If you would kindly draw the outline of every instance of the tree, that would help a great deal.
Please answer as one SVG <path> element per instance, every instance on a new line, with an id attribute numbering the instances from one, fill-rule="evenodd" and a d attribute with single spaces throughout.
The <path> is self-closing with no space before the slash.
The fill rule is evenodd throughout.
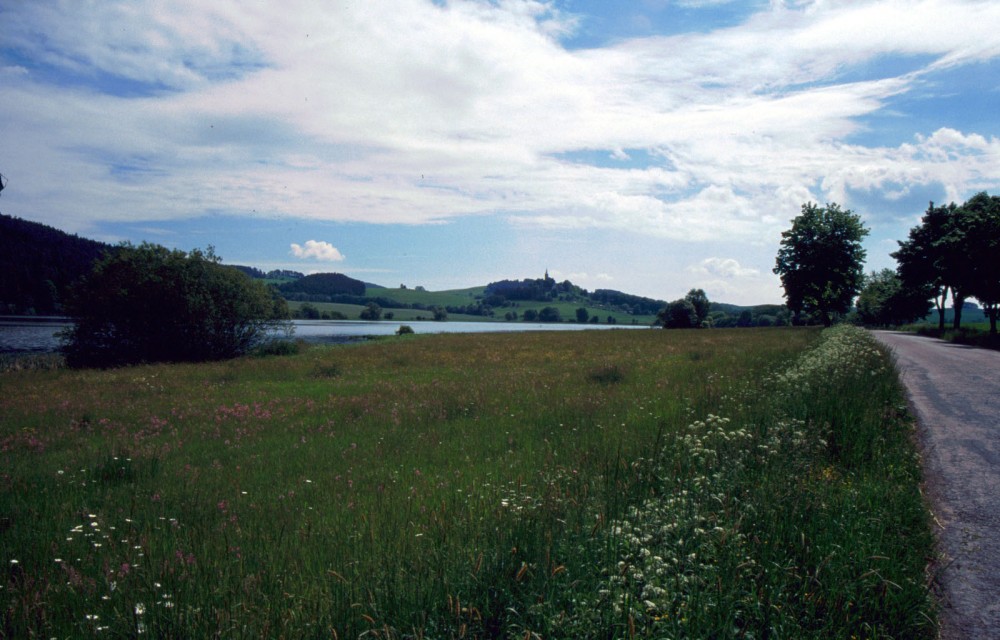
<path id="1" fill-rule="evenodd" d="M 588 310 L 584 307 L 579 307 L 575 313 L 577 322 L 582 324 L 588 322 L 590 317 Z"/>
<path id="2" fill-rule="evenodd" d="M 678 329 L 691 328 L 699 326 L 697 310 L 693 304 L 687 299 L 680 299 L 669 303 L 658 315 L 658 321 L 662 324 L 664 328 L 673 329 Z"/>
<path id="3" fill-rule="evenodd" d="M 313 304 L 306 302 L 299 306 L 297 315 L 302 318 L 314 320 L 321 318 L 321 311 Z"/>
<path id="4" fill-rule="evenodd" d="M 547 306 L 538 311 L 538 322 L 560 322 L 562 321 L 560 312 L 556 307 Z"/>
<path id="5" fill-rule="evenodd" d="M 711 304 L 704 290 L 700 289 L 691 289 L 687 294 L 684 299 L 691 303 L 695 310 L 697 317 L 697 322 L 696 326 L 704 326 L 709 316 Z"/>
<path id="6" fill-rule="evenodd" d="M 287 304 L 272 289 L 235 269 L 223 266 L 211 247 L 207 251 L 195 250 L 187 253 L 147 243 L 137 246 L 125 243 L 95 263 L 92 272 L 72 288 L 67 310 L 75 325 L 65 335 L 67 342 L 64 349 L 68 364 L 75 367 L 88 366 L 109 367 L 143 362 L 216 360 L 239 356 L 266 340 L 276 329 L 289 328 Z"/>
<path id="7" fill-rule="evenodd" d="M 380 320 L 382 316 L 382 309 L 376 302 L 369 302 L 365 308 L 360 312 L 359 317 L 360 319 L 374 321 Z"/>
<path id="8" fill-rule="evenodd" d="M 896 272 L 890 269 L 884 269 L 877 272 L 873 272 L 867 276 L 857 299 L 857 308 L 860 321 L 865 325 L 878 326 L 898 326 L 927 316 L 930 306 L 928 297 L 923 290 L 908 289 Z"/>
<path id="9" fill-rule="evenodd" d="M 997 335 L 997 320 L 1000 313 L 1000 266 L 997 261 L 1000 256 L 1000 196 L 990 196 L 984 192 L 971 197 L 962 207 L 966 215 L 964 221 L 968 225 L 966 251 L 969 262 L 969 277 L 967 287 L 968 294 L 979 300 L 990 320 L 990 335 Z"/>
<path id="10" fill-rule="evenodd" d="M 752 312 L 748 309 L 743 309 L 740 313 L 737 318 L 736 322 L 736 326 L 742 328 L 748 328 L 754 326 L 754 320 Z"/>
<path id="11" fill-rule="evenodd" d="M 783 232 L 774 272 L 781 277 L 787 304 L 798 318 L 802 312 L 817 316 L 826 327 L 832 324 L 834 316 L 848 311 L 863 282 L 863 265 L 866 254 L 861 242 L 869 233 L 858 216 L 849 210 L 842 210 L 836 202 L 820 207 L 813 203 L 802 204 L 801 214 L 793 220 L 791 229 Z"/>
<path id="12" fill-rule="evenodd" d="M 899 242 L 899 249 L 891 255 L 897 260 L 897 271 L 905 287 L 915 292 L 921 290 L 928 300 L 932 299 L 939 316 L 938 329 L 944 330 L 946 303 L 950 292 L 955 313 L 954 327 L 959 329 L 961 322 L 961 310 L 965 299 L 969 295 L 969 287 L 974 285 L 975 276 L 969 256 L 969 225 L 971 218 L 968 209 L 953 204 L 935 207 L 932 201 L 922 218 L 920 225 L 910 230 L 907 240 Z"/>

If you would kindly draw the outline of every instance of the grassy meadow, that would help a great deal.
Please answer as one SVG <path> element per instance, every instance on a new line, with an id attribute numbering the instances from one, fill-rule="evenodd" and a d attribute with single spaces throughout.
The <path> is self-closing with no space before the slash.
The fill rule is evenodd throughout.
<path id="1" fill-rule="evenodd" d="M 297 355 L 194 365 L 153 365 L 103 371 L 37 370 L 0 373 L 0 637 L 307 638 L 934 638 L 936 625 L 924 574 L 932 543 L 904 403 L 891 361 L 862 330 L 840 326 L 832 330 L 800 329 L 557 332 L 408 336 L 355 345 L 307 348 Z"/>

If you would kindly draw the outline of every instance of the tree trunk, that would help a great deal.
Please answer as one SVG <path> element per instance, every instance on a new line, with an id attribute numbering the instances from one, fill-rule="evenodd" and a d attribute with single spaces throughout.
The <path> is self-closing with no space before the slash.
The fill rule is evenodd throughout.
<path id="1" fill-rule="evenodd" d="M 938 312 L 939 318 L 938 330 L 943 333 L 945 326 L 945 308 L 948 292 L 948 287 L 944 287 L 940 292 L 940 296 L 935 295 L 934 302 L 936 308 Z"/>
<path id="2" fill-rule="evenodd" d="M 961 326 L 962 311 L 964 306 L 965 296 L 957 294 L 953 290 L 953 306 L 954 314 L 953 329 L 959 330 Z"/>

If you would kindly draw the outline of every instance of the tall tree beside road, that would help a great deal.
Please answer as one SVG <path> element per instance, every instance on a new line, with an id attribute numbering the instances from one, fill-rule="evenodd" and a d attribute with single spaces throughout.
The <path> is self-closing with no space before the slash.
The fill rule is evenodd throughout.
<path id="1" fill-rule="evenodd" d="M 785 292 L 786 303 L 798 322 L 802 322 L 801 314 L 805 313 L 819 320 L 826 326 L 832 324 L 835 315 L 846 313 L 862 285 L 864 277 L 864 262 L 866 255 L 861 242 L 869 233 L 858 215 L 849 210 L 843 210 L 834 202 L 821 207 L 813 203 L 802 204 L 801 214 L 793 220 L 791 229 L 783 233 L 773 272 L 780 276 Z"/>
<path id="2" fill-rule="evenodd" d="M 936 207 L 931 203 L 921 220 L 921 224 L 911 229 L 907 239 L 899 242 L 899 250 L 891 254 L 897 261 L 897 272 L 905 288 L 911 291 L 923 292 L 927 299 L 932 299 L 938 312 L 939 330 L 944 330 L 946 302 L 950 293 L 954 310 L 953 328 L 961 328 L 963 302 L 969 297 L 975 297 L 982 303 L 991 320 L 991 331 L 995 332 L 998 305 L 1000 301 L 1000 271 L 997 267 L 997 257 L 1000 253 L 1000 198 L 983 192 L 974 196 L 960 206 L 953 203 Z"/>
<path id="3" fill-rule="evenodd" d="M 964 221 L 968 226 L 967 236 L 967 251 L 971 276 L 968 286 L 968 294 L 979 300 L 990 320 L 990 335 L 997 335 L 997 320 L 1000 313 L 1000 197 L 987 195 L 984 191 L 972 197 L 962 207 L 966 213 Z"/>
<path id="4" fill-rule="evenodd" d="M 952 284 L 950 274 L 954 260 L 952 253 L 948 248 L 948 237 L 955 237 L 951 230 L 957 217 L 957 206 L 953 203 L 949 205 L 935 207 L 932 201 L 922 218 L 920 225 L 910 230 L 907 240 L 899 242 L 899 249 L 890 255 L 897 260 L 897 272 L 905 288 L 923 291 L 928 299 L 932 299 L 939 316 L 939 330 L 943 330 L 945 322 L 945 307 Z"/>

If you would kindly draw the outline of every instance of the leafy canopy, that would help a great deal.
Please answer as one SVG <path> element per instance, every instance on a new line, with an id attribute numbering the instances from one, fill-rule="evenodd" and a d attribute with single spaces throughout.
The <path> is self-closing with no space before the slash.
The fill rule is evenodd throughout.
<path id="1" fill-rule="evenodd" d="M 862 284 L 864 276 L 863 267 L 866 254 L 861 242 L 869 233 L 858 216 L 849 210 L 843 210 L 834 202 L 821 207 L 813 203 L 802 204 L 801 214 L 792 221 L 792 227 L 783 233 L 774 271 L 781 279 L 788 307 L 798 317 L 804 312 L 817 317 L 826 325 L 830 325 L 835 314 L 847 313 Z"/>
<path id="2" fill-rule="evenodd" d="M 997 316 L 1000 311 L 1000 269 L 996 269 L 996 256 L 1000 255 L 1000 198 L 983 192 L 975 195 L 960 206 L 953 203 L 946 206 L 936 206 L 931 202 L 921 220 L 921 224 L 911 229 L 906 240 L 899 242 L 899 249 L 891 255 L 897 260 L 897 272 L 904 286 L 921 294 L 926 299 L 932 299 L 939 316 L 938 329 L 944 329 L 945 304 L 950 291 L 955 311 L 954 328 L 960 328 L 962 303 L 968 297 L 975 297 L 982 303 L 991 321 L 991 333 L 996 333 Z"/>
<path id="3" fill-rule="evenodd" d="M 288 310 L 285 301 L 260 281 L 253 280 L 239 270 L 221 265 L 213 249 L 185 252 L 147 243 L 136 246 L 125 244 L 96 263 L 92 272 L 74 287 L 68 309 L 76 325 L 68 331 L 64 351 L 71 366 L 116 366 L 143 362 L 216 360 L 242 355 L 265 340 L 276 329 L 287 327 Z"/>
<path id="4" fill-rule="evenodd" d="M 930 307 L 929 297 L 924 290 L 907 288 L 896 272 L 890 269 L 883 269 L 868 275 L 857 299 L 857 310 L 859 319 L 863 324 L 871 326 L 897 326 L 920 319 L 927 315 Z"/>

